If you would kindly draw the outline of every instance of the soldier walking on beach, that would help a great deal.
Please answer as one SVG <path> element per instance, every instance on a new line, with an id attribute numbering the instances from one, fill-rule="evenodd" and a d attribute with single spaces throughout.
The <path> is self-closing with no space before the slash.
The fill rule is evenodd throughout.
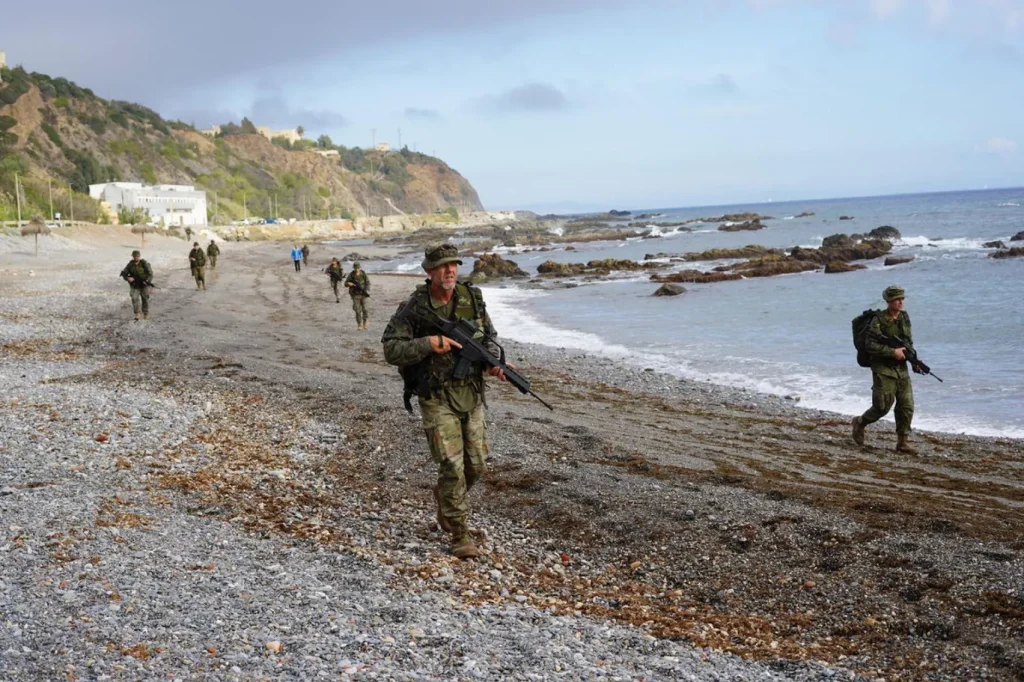
<path id="1" fill-rule="evenodd" d="M 303 266 L 308 266 L 308 259 L 310 251 L 308 245 L 304 244 L 301 249 L 301 253 Z"/>
<path id="2" fill-rule="evenodd" d="M 153 273 L 150 264 L 142 258 L 139 250 L 133 250 L 131 259 L 119 275 L 130 285 L 130 294 L 134 315 L 135 322 L 140 321 L 140 315 L 146 319 L 149 319 L 149 288 L 152 284 Z"/>
<path id="3" fill-rule="evenodd" d="M 872 406 L 860 416 L 852 420 L 852 437 L 858 445 L 864 445 L 865 427 L 877 421 L 887 414 L 895 403 L 895 413 L 897 440 L 896 452 L 915 455 L 919 452 L 910 442 L 911 424 L 914 412 L 913 392 L 907 365 L 906 348 L 891 348 L 880 341 L 879 335 L 900 337 L 912 350 L 913 344 L 911 324 L 908 314 L 903 310 L 905 291 L 896 285 L 885 288 L 883 296 L 888 308 L 877 313 L 869 323 L 864 340 L 865 347 L 870 357 L 873 384 L 872 391 Z"/>
<path id="4" fill-rule="evenodd" d="M 301 272 L 302 256 L 302 251 L 297 243 L 296 243 L 291 251 L 291 257 L 293 261 L 295 272 Z"/>
<path id="5" fill-rule="evenodd" d="M 368 314 L 366 301 L 369 297 L 370 282 L 366 273 L 361 270 L 360 262 L 354 262 L 352 270 L 345 280 L 345 285 L 351 298 L 357 323 L 357 330 L 367 330 Z"/>
<path id="6" fill-rule="evenodd" d="M 218 246 L 212 238 L 206 250 L 206 254 L 208 258 L 211 270 L 215 269 L 220 250 Z"/>
<path id="7" fill-rule="evenodd" d="M 206 289 L 205 278 L 205 267 L 207 263 L 206 255 L 198 242 L 194 242 L 193 247 L 189 254 L 189 262 L 192 275 L 196 283 L 197 289 Z"/>
<path id="8" fill-rule="evenodd" d="M 422 266 L 429 276 L 427 283 L 419 286 L 391 319 L 382 336 L 382 341 L 386 362 L 403 368 L 403 376 L 410 372 L 418 388 L 420 411 L 432 458 L 438 466 L 437 484 L 433 488 L 438 523 L 451 537 L 453 554 L 460 558 L 479 557 L 481 553 L 470 537 L 468 523 L 469 507 L 468 492 L 483 474 L 489 449 L 484 418 L 484 377 L 480 367 L 467 379 L 457 380 L 452 377 L 459 343 L 438 333 L 429 322 L 429 313 L 415 314 L 416 309 L 429 310 L 449 320 L 462 319 L 472 320 L 489 338 L 496 336 L 479 288 L 457 281 L 458 265 L 462 265 L 456 246 L 445 243 L 427 248 Z M 487 372 L 504 380 L 504 373 L 497 367 Z"/>
<path id="9" fill-rule="evenodd" d="M 336 299 L 336 302 L 340 303 L 339 286 L 343 278 L 343 269 L 340 261 L 336 258 L 332 258 L 330 265 L 325 269 L 330 279 L 330 284 Z"/>
<path id="10" fill-rule="evenodd" d="M 191 227 L 186 226 L 185 228 L 186 240 L 187 240 L 191 239 L 192 231 Z"/>

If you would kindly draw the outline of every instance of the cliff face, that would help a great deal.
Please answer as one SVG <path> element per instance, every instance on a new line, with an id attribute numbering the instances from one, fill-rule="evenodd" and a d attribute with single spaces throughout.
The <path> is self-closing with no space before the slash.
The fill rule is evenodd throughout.
<path id="1" fill-rule="evenodd" d="M 340 154 L 326 158 L 314 151 L 286 149 L 258 135 L 242 134 L 209 139 L 183 123 L 166 121 L 148 108 L 129 103 L 105 100 L 68 81 L 6 68 L 0 91 L 0 219 L 9 219 L 14 200 L 13 171 L 23 177 L 23 215 L 46 210 L 50 185 L 58 188 L 59 205 L 70 201 L 66 187 L 72 186 L 77 218 L 96 219 L 97 207 L 85 197 L 89 184 L 117 180 L 153 183 L 192 184 L 211 193 L 209 204 L 221 223 L 247 216 L 292 218 L 338 216 L 349 218 L 398 213 L 432 213 L 452 206 L 461 212 L 482 209 L 479 198 L 470 183 L 441 160 L 406 150 L 381 152 L 334 147 Z"/>

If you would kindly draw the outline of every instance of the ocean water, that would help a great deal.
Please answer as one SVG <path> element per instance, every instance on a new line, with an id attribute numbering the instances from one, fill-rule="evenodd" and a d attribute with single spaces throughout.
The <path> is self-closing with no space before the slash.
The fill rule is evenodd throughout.
<path id="1" fill-rule="evenodd" d="M 545 259 L 579 262 L 608 257 L 642 260 L 647 253 L 679 253 L 756 244 L 780 247 L 817 246 L 830 234 L 866 232 L 880 225 L 894 225 L 903 235 L 891 254 L 915 256 L 910 264 L 884 268 L 882 259 L 867 262 L 868 270 L 826 275 L 820 272 L 686 286 L 687 293 L 677 297 L 652 297 L 657 286 L 646 274 L 618 273 L 613 279 L 562 290 L 540 291 L 507 284 L 487 287 L 488 306 L 500 335 L 521 341 L 575 349 L 684 377 L 800 399 L 798 405 L 854 415 L 870 405 L 870 371 L 856 365 L 849 320 L 867 308 L 884 308 L 880 292 L 891 283 L 907 289 L 905 308 L 912 318 L 917 353 L 944 382 L 914 374 L 916 428 L 981 435 L 1024 437 L 1024 259 L 990 259 L 983 242 L 1008 238 L 1024 228 L 1024 189 L 1002 190 L 637 211 L 662 214 L 652 221 L 664 222 L 747 211 L 773 216 L 759 232 L 719 233 L 717 224 L 691 225 L 692 233 L 665 231 L 661 238 L 577 245 L 576 252 L 503 253 L 529 272 Z M 417 266 L 412 261 L 391 263 L 386 269 L 404 271 Z M 722 263 L 698 262 L 677 267 L 707 269 Z M 815 211 L 813 218 L 791 218 L 802 211 Z"/>

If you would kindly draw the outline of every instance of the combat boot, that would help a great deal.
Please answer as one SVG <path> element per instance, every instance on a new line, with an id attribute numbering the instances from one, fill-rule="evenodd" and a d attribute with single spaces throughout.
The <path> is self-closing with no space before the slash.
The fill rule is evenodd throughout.
<path id="1" fill-rule="evenodd" d="M 912 455 L 918 455 L 919 453 L 918 449 L 910 442 L 909 434 L 898 434 L 898 441 L 895 449 L 897 452 Z"/>
<path id="2" fill-rule="evenodd" d="M 146 313 L 143 315 L 143 319 L 148 320 L 149 318 L 149 313 Z"/>
<path id="3" fill-rule="evenodd" d="M 483 554 L 466 533 L 461 538 L 453 539 L 452 546 L 452 554 L 458 558 L 462 559 L 475 558 Z"/>
<path id="4" fill-rule="evenodd" d="M 140 320 L 140 316 L 139 314 L 135 314 L 134 319 L 135 322 L 137 322 Z"/>
<path id="5" fill-rule="evenodd" d="M 432 488 L 432 492 L 435 502 L 437 510 L 437 523 L 445 533 L 451 533 L 453 529 L 451 525 L 444 516 L 442 510 L 442 502 L 440 490 L 438 485 L 434 485 Z"/>
<path id="6" fill-rule="evenodd" d="M 860 446 L 864 446 L 865 432 L 865 428 L 860 417 L 854 417 L 852 421 L 852 437 L 856 444 Z"/>

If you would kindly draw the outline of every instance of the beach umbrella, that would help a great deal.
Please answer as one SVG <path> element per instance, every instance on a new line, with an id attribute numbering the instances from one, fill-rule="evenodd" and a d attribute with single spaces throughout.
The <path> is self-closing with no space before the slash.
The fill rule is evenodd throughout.
<path id="1" fill-rule="evenodd" d="M 131 229 L 131 233 L 141 235 L 142 241 L 142 246 L 145 247 L 145 234 L 155 232 L 157 228 L 143 224 L 138 225 L 134 225 Z"/>
<path id="2" fill-rule="evenodd" d="M 38 236 L 41 234 L 50 234 L 51 232 L 45 223 L 42 217 L 37 215 L 32 218 L 29 223 L 21 228 L 20 233 L 22 236 L 33 235 L 35 239 L 35 256 L 38 256 Z"/>

